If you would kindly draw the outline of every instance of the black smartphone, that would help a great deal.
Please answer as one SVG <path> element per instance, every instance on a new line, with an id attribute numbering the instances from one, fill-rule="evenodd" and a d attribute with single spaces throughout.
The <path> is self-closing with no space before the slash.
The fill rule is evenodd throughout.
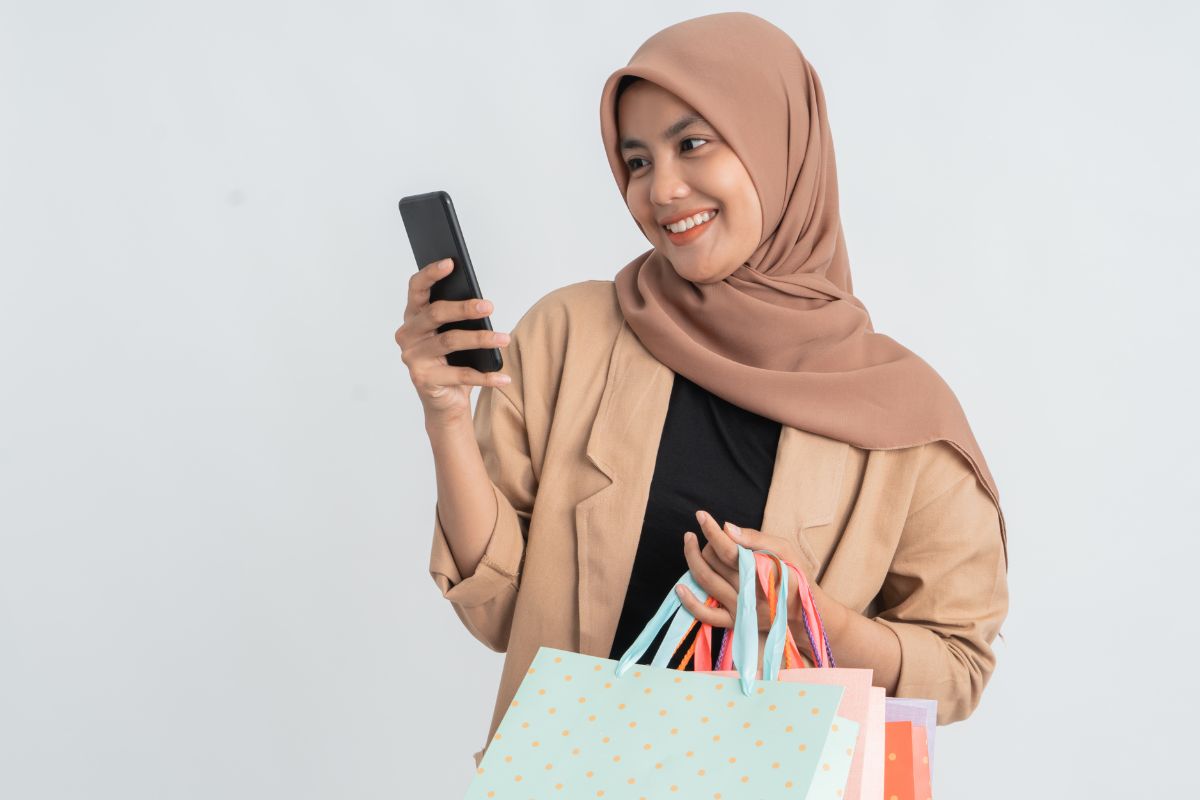
<path id="1" fill-rule="evenodd" d="M 454 267 L 448 275 L 434 283 L 430 292 L 430 301 L 445 300 L 465 300 L 482 296 L 452 200 L 447 192 L 441 190 L 403 197 L 399 202 L 399 208 L 413 252 L 418 270 L 432 262 L 447 258 L 453 259 Z M 448 352 L 446 356 L 449 365 L 470 367 L 482 372 L 499 371 L 503 363 L 499 348 L 479 348 Z M 436 328 L 439 333 L 452 328 L 475 330 L 493 330 L 489 316 L 447 322 Z"/>

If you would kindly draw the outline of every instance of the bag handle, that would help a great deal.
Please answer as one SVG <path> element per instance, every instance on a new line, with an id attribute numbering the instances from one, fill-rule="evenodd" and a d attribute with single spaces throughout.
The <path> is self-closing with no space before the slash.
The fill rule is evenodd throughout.
<path id="1" fill-rule="evenodd" d="M 734 622 L 732 649 L 733 666 L 738 672 L 743 693 L 747 695 L 751 693 L 758 668 L 757 568 L 754 552 L 738 544 L 739 590 L 737 600 L 737 611 Z M 782 646 L 787 630 L 788 571 L 780 570 L 777 602 L 764 649 L 764 680 L 777 681 L 779 650 Z"/>
<path id="2" fill-rule="evenodd" d="M 617 676 L 621 676 L 642 657 L 664 625 L 675 617 L 662 643 L 678 641 L 680 635 L 686 635 L 690 619 L 695 619 L 683 607 L 676 592 L 672 590 L 664 599 L 655 613 L 619 660 L 614 671 Z M 688 570 L 675 583 L 684 585 L 696 596 L 702 600 L 708 600 L 708 593 L 697 584 Z M 673 650 L 664 654 L 665 647 L 660 646 L 652 662 L 652 666 L 666 666 L 662 661 L 668 661 Z"/>
<path id="3" fill-rule="evenodd" d="M 738 671 L 743 694 L 751 694 L 758 669 L 757 570 L 754 552 L 738 544 L 739 588 L 731 654 L 734 669 Z M 696 619 L 683 606 L 676 592 L 672 590 L 663 601 L 655 614 L 618 661 L 614 671 L 619 678 L 641 658 L 664 625 L 671 621 L 671 625 L 652 661 L 652 666 L 665 666 Z M 767 640 L 773 652 L 782 647 L 787 635 L 787 592 L 788 569 L 779 571 L 779 584 L 777 606 Z M 676 582 L 685 586 L 703 603 L 709 600 L 709 594 L 699 586 L 688 571 Z M 777 676 L 779 658 L 765 658 L 764 679 L 774 680 Z"/>
<path id="4" fill-rule="evenodd" d="M 780 558 L 766 551 L 762 551 L 772 558 L 777 565 L 785 565 L 794 575 L 798 585 L 798 593 L 801 604 L 801 617 L 814 657 L 816 667 L 833 667 L 833 659 L 826 632 L 816 608 L 809 583 L 795 565 Z M 791 648 L 795 648 L 796 661 L 802 665 L 799 656 L 799 651 L 791 637 L 791 630 L 789 626 L 788 635 Z M 821 643 L 819 645 L 814 631 L 818 634 Z M 767 593 L 770 589 L 768 584 Z"/>
<path id="5" fill-rule="evenodd" d="M 806 666 L 796 645 L 789 625 L 787 632 L 784 654 L 784 668 L 801 668 Z M 765 565 L 767 576 L 767 592 L 768 604 L 773 606 L 774 600 L 772 594 L 773 582 L 773 574 L 771 570 L 780 564 L 776 563 Z M 764 557 L 759 559 L 759 569 L 760 585 L 764 582 Z"/>
<path id="6" fill-rule="evenodd" d="M 783 604 L 778 604 L 777 598 L 773 597 L 776 583 L 773 578 L 774 566 L 782 569 L 785 565 L 796 581 L 802 610 L 801 615 L 817 667 L 833 667 L 834 663 L 826 632 L 816 608 L 809 583 L 795 565 L 766 550 L 755 552 L 758 580 L 767 595 L 768 603 L 773 609 L 780 605 L 786 610 L 786 587 Z M 785 626 L 786 640 L 781 658 L 779 643 L 768 640 L 768 645 L 764 649 L 764 658 L 769 665 L 776 665 L 771 674 L 775 676 L 781 659 L 786 667 L 789 661 L 801 667 L 804 665 L 789 626 Z M 730 671 L 732 653 L 723 645 L 716 670 L 721 671 Z M 701 666 L 698 662 L 694 669 L 700 670 Z M 768 673 L 764 667 L 764 677 Z"/>
<path id="7" fill-rule="evenodd" d="M 786 583 L 783 603 L 779 603 L 771 558 L 777 564 L 782 560 L 767 551 L 754 551 L 758 581 L 764 587 L 771 610 L 771 622 L 775 620 L 777 606 L 786 609 Z M 711 651 L 712 627 L 709 623 L 702 623 L 691 648 L 683 657 L 677 669 L 683 669 L 694 654 L 694 671 L 712 671 Z M 677 642 L 661 662 L 665 666 L 698 621 L 689 615 L 690 625 L 678 625 L 671 630 L 676 636 L 665 637 L 661 647 L 666 647 L 668 642 Z M 803 666 L 799 651 L 794 642 L 790 629 L 784 624 L 783 659 L 785 667 Z M 780 644 L 776 638 L 764 652 L 767 665 L 764 669 L 764 678 L 774 679 Z M 728 647 L 732 637 L 728 635 L 723 638 L 720 656 L 723 665 L 720 669 L 727 670 L 731 669 L 732 650 Z M 708 597 L 705 604 L 712 607 L 720 606 L 714 598 Z"/>

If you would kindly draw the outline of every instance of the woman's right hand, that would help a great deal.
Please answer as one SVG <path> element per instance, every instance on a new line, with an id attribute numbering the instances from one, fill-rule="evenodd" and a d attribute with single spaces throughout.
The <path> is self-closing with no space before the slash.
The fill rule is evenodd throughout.
<path id="1" fill-rule="evenodd" d="M 470 393 L 472 386 L 494 386 L 508 384 L 511 378 L 499 371 L 487 373 L 468 367 L 450 366 L 446 357 L 447 352 L 480 348 L 505 347 L 509 341 L 509 334 L 497 331 L 452 329 L 438 333 L 437 328 L 447 322 L 485 317 L 492 311 L 492 303 L 475 299 L 430 301 L 430 289 L 434 283 L 450 274 L 454 262 L 448 258 L 425 265 L 410 278 L 404 322 L 395 332 L 395 341 L 401 347 L 403 361 L 409 368 L 410 376 L 425 409 L 426 421 L 444 422 L 471 418 Z M 484 302 L 484 309 L 475 308 L 476 302 Z"/>

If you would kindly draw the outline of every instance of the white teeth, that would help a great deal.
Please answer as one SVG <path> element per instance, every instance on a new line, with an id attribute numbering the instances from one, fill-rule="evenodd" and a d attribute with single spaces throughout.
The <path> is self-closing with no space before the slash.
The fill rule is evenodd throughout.
<path id="1" fill-rule="evenodd" d="M 716 215 L 716 212 L 701 212 L 701 213 L 683 220 L 663 226 L 663 227 L 672 232 L 680 233 L 707 221 Z"/>

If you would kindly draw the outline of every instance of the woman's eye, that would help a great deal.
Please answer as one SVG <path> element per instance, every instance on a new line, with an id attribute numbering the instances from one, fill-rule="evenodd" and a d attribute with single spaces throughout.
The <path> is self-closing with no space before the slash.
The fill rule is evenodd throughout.
<path id="1" fill-rule="evenodd" d="M 645 161 L 645 159 L 634 157 L 626 162 L 627 166 L 631 171 L 635 171 L 640 168 L 636 162 Z M 681 141 L 684 143 L 692 141 L 697 141 L 706 143 L 709 141 L 701 137 L 689 137 Z M 688 148 L 694 150 L 698 148 Z"/>

